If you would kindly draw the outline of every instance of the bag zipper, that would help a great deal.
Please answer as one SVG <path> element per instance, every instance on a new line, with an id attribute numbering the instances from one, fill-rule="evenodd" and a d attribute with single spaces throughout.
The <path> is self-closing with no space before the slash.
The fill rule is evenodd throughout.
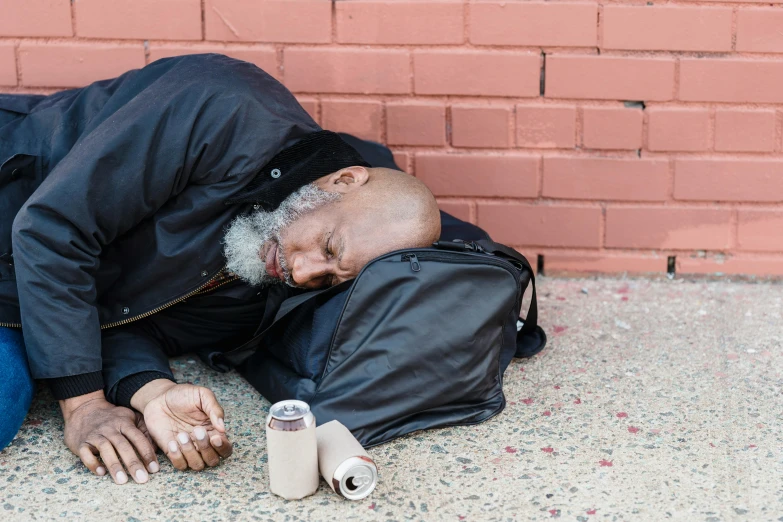
<path id="1" fill-rule="evenodd" d="M 421 266 L 418 260 L 433 260 L 458 263 L 471 263 L 472 261 L 459 259 L 463 256 L 469 256 L 474 259 L 478 258 L 483 262 L 493 265 L 503 267 L 511 272 L 516 276 L 522 270 L 511 262 L 499 257 L 486 253 L 477 253 L 462 250 L 457 256 L 436 252 L 419 252 L 418 255 L 413 253 L 404 253 L 401 257 L 402 262 L 410 261 L 411 269 L 415 272 L 421 271 Z M 413 268 L 415 263 L 418 268 Z"/>

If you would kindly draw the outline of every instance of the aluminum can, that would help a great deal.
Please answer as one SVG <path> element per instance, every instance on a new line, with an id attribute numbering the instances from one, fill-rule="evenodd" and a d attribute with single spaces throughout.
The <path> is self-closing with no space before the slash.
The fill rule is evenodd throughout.
<path id="1" fill-rule="evenodd" d="M 359 442 L 345 426 L 337 421 L 332 421 L 317 427 L 316 431 L 318 446 L 319 467 L 321 474 L 333 490 L 338 494 L 349 500 L 360 500 L 370 495 L 376 487 L 378 480 L 377 466 Z"/>
<path id="2" fill-rule="evenodd" d="M 266 420 L 266 429 L 270 490 L 275 494 L 289 500 L 300 499 L 313 494 L 317 490 L 320 480 L 318 467 L 317 444 L 315 428 L 315 418 L 306 402 L 294 400 L 286 400 L 272 405 Z"/>

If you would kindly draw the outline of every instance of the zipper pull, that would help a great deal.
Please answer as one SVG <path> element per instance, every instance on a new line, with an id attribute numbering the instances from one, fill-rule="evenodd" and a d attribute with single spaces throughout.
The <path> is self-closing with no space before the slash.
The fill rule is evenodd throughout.
<path id="1" fill-rule="evenodd" d="M 421 270 L 421 266 L 416 255 L 414 254 L 406 254 L 402 256 L 402 261 L 409 261 L 412 272 L 418 272 Z"/>

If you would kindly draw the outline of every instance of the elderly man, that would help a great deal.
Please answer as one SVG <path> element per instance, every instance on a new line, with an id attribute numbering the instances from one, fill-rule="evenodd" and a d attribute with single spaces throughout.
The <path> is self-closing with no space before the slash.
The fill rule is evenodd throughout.
<path id="1" fill-rule="evenodd" d="M 210 389 L 174 383 L 167 357 L 198 350 L 230 350 L 250 338 L 273 305 L 269 290 L 279 283 L 302 288 L 319 288 L 352 279 L 370 259 L 394 249 L 428 245 L 440 235 L 440 220 L 434 197 L 417 179 L 395 170 L 372 167 L 337 134 L 321 130 L 281 84 L 253 65 L 215 54 L 164 59 L 115 79 L 48 96 L 0 96 L 0 408 L 4 417 L 0 431 L 0 449 L 12 440 L 30 405 L 34 378 L 47 382 L 63 411 L 66 444 L 95 475 L 110 474 L 116 483 L 145 482 L 158 470 L 154 442 L 178 469 L 212 467 L 231 452 L 220 405 Z"/>

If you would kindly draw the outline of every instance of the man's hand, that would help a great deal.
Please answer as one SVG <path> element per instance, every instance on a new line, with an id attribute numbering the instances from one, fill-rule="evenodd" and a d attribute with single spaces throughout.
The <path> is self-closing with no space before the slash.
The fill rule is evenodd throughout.
<path id="1" fill-rule="evenodd" d="M 98 391 L 89 394 L 60 401 L 65 423 L 65 441 L 68 448 L 81 459 L 85 466 L 98 476 L 106 475 L 107 468 L 117 485 L 128 482 L 127 470 L 137 483 L 145 483 L 149 480 L 148 472 L 153 473 L 160 471 L 152 442 L 144 432 L 143 420 L 138 414 L 130 409 L 113 405 L 106 400 L 102 391 Z M 100 455 L 102 466 L 96 455 Z"/>
<path id="2" fill-rule="evenodd" d="M 164 379 L 150 382 L 139 390 L 131 399 L 131 405 L 136 409 L 143 412 L 143 417 L 150 435 L 157 444 L 166 454 L 176 469 L 185 470 L 189 467 L 194 470 L 200 470 L 207 466 L 217 466 L 221 457 L 229 457 L 232 452 L 232 446 L 225 433 L 224 412 L 212 391 L 206 388 L 188 384 L 176 384 Z"/>

